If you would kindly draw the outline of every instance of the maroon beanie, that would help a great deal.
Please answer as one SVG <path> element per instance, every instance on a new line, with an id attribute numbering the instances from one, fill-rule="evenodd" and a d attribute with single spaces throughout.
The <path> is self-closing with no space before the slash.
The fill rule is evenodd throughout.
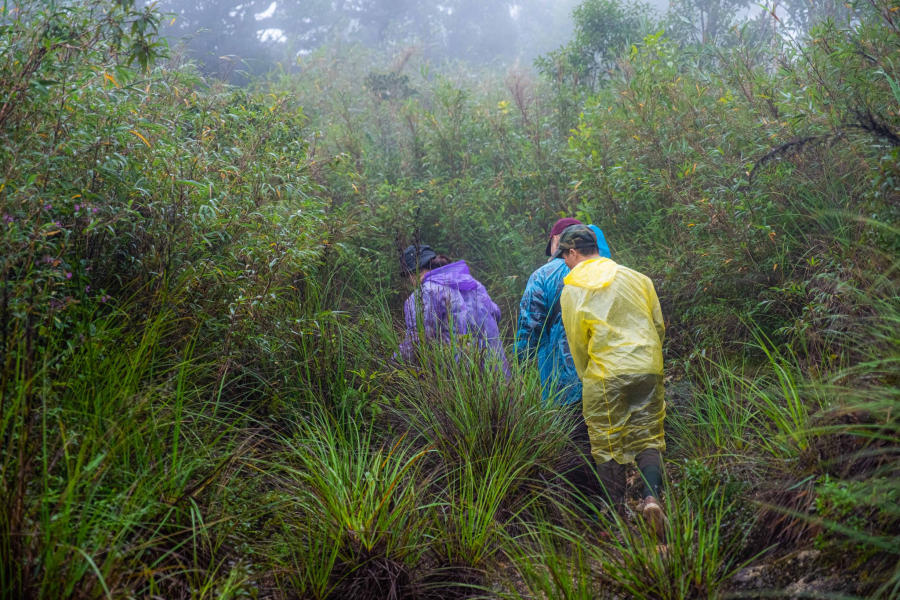
<path id="1" fill-rule="evenodd" d="M 550 231 L 545 253 L 547 256 L 551 256 L 550 249 L 550 240 L 553 236 L 561 234 L 565 229 L 572 225 L 583 224 L 578 219 L 572 218 L 561 218 L 552 227 Z"/>

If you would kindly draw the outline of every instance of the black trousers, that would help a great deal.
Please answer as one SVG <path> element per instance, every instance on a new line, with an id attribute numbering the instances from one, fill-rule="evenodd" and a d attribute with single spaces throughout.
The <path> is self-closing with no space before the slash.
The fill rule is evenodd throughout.
<path id="1" fill-rule="evenodd" d="M 642 497 L 646 498 L 652 496 L 659 498 L 662 484 L 663 468 L 662 457 L 658 449 L 650 448 L 642 451 L 636 455 L 635 461 L 644 481 L 644 489 Z M 603 497 L 612 506 L 618 506 L 624 503 L 627 465 L 620 464 L 613 460 L 598 465 L 597 470 L 600 481 L 604 491 Z"/>
<path id="2" fill-rule="evenodd" d="M 577 489 L 593 504 L 602 501 L 617 509 L 624 503 L 627 466 L 613 460 L 597 465 L 592 456 L 588 430 L 579 406 L 572 411 L 573 426 L 571 439 L 578 452 L 578 456 L 568 466 L 563 473 L 572 485 Z M 642 451 L 636 455 L 635 460 L 644 481 L 643 497 L 653 496 L 659 499 L 664 470 L 661 453 L 658 449 L 653 448 Z"/>
<path id="3" fill-rule="evenodd" d="M 570 438 L 577 451 L 577 455 L 568 466 L 563 474 L 573 486 L 583 494 L 591 504 L 595 504 L 603 498 L 604 494 L 597 467 L 592 457 L 588 430 L 581 411 L 581 406 L 578 402 L 572 412 L 571 417 L 574 423 Z"/>

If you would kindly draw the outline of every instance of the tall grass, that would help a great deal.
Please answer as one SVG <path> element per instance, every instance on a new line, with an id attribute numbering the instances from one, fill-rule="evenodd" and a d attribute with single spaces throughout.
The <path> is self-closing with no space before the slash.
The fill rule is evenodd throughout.
<path id="1" fill-rule="evenodd" d="M 900 362 L 900 338 L 897 327 L 900 322 L 900 296 L 877 284 L 865 299 L 873 307 L 875 316 L 851 339 L 858 344 L 859 361 L 835 372 L 827 382 L 829 393 L 841 399 L 841 403 L 819 417 L 809 428 L 808 435 L 814 443 L 806 458 L 815 459 L 818 469 L 815 523 L 821 527 L 816 545 L 827 550 L 832 549 L 841 556 L 843 566 L 850 568 L 867 565 L 860 586 L 873 598 L 894 598 L 900 591 L 900 514 L 896 507 L 900 498 L 897 491 L 900 426 L 897 415 L 900 386 L 896 368 Z"/>
<path id="2" fill-rule="evenodd" d="M 500 597 L 521 600 L 534 597 L 555 598 L 564 598 L 568 600 L 591 600 L 601 597 L 612 589 L 602 579 L 602 573 L 595 559 L 596 553 L 595 546 L 599 538 L 590 535 L 590 531 L 579 533 L 563 527 L 539 522 L 517 535 L 508 537 L 504 545 L 504 552 L 514 567 L 513 572 L 503 573 L 504 590 Z"/>
<path id="3" fill-rule="evenodd" d="M 624 596 L 632 598 L 720 598 L 730 577 L 750 560 L 738 560 L 742 542 L 740 530 L 726 526 L 726 521 L 733 518 L 734 507 L 717 487 L 709 490 L 699 499 L 690 497 L 675 487 L 668 492 L 666 504 L 666 544 L 661 546 L 654 532 L 641 520 L 632 522 L 613 511 L 579 522 L 577 528 L 558 526 L 544 521 L 528 524 L 524 534 L 508 538 L 505 551 L 517 569 L 503 597 L 522 598 L 540 595 L 573 599 Z"/>
<path id="4" fill-rule="evenodd" d="M 730 577 L 750 560 L 742 562 L 737 559 L 743 541 L 734 529 L 725 526 L 734 508 L 717 485 L 697 501 L 672 488 L 666 496 L 665 506 L 667 517 L 664 548 L 658 547 L 656 535 L 641 521 L 634 529 L 618 517 L 604 524 L 616 534 L 611 537 L 611 545 L 598 557 L 605 576 L 618 588 L 632 597 L 673 599 L 696 598 L 719 598 Z M 744 527 L 750 528 L 752 523 L 743 523 Z"/>
<path id="5" fill-rule="evenodd" d="M 439 535 L 440 553 L 451 565 L 483 569 L 494 563 L 506 530 L 537 501 L 537 496 L 516 494 L 516 489 L 528 481 L 527 466 L 510 460 L 502 454 L 498 453 L 483 457 L 465 457 L 458 473 L 449 472 L 445 491 L 446 499 L 438 504 L 438 510 L 445 522 Z M 517 498 L 519 502 L 512 502 L 510 498 Z"/>
<path id="6" fill-rule="evenodd" d="M 808 448 L 807 434 L 810 424 L 810 415 L 824 409 L 832 396 L 825 385 L 808 380 L 796 355 L 788 348 L 780 350 L 770 338 L 754 327 L 752 331 L 758 342 L 747 347 L 750 353 L 759 353 L 767 359 L 763 364 L 749 367 L 745 359 L 737 365 L 706 359 L 697 366 L 692 374 L 692 395 L 689 407 L 673 412 L 670 425 L 677 434 L 678 447 L 692 448 L 688 452 L 700 453 L 707 450 L 728 454 L 743 453 L 753 455 L 758 449 L 776 459 L 788 458 Z"/>
<path id="7" fill-rule="evenodd" d="M 761 552 L 779 555 L 800 547 L 817 547 L 839 568 L 854 571 L 867 567 L 853 588 L 861 595 L 886 598 L 896 591 L 898 579 L 897 543 L 900 532 L 900 516 L 894 508 L 897 448 L 897 317 L 900 306 L 895 293 L 876 280 L 876 285 L 854 298 L 858 310 L 873 315 L 846 332 L 832 332 L 832 341 L 847 349 L 846 366 L 822 373 L 785 344 L 779 345 L 757 328 L 752 329 L 757 342 L 748 349 L 766 360 L 750 370 L 744 362 L 737 367 L 711 362 L 695 371 L 693 393 L 686 403 L 677 405 L 670 416 L 675 455 L 684 462 L 669 464 L 680 487 L 693 496 L 717 480 L 724 484 L 718 493 L 741 504 L 734 513 L 740 519 L 748 519 L 748 499 L 756 502 L 757 526 L 747 523 L 741 556 L 751 556 Z"/>
<path id="8" fill-rule="evenodd" d="M 291 560 L 296 569 L 290 579 L 300 594 L 315 598 L 338 597 L 365 597 L 378 598 L 401 597 L 410 593 L 413 571 L 418 568 L 430 542 L 430 529 L 427 525 L 431 502 L 423 493 L 422 481 L 417 476 L 428 450 L 411 451 L 399 440 L 391 446 L 380 447 L 373 437 L 371 424 L 350 419 L 340 422 L 323 411 L 315 411 L 311 417 L 297 422 L 293 436 L 282 441 L 287 452 L 278 464 L 262 466 L 273 470 L 281 485 L 294 491 L 282 510 L 294 541 L 290 542 Z"/>
<path id="9" fill-rule="evenodd" d="M 568 454 L 568 423 L 560 413 L 541 404 L 539 387 L 506 379 L 498 368 L 483 367 L 481 355 L 425 344 L 419 357 L 444 366 L 426 374 L 415 365 L 406 365 L 391 374 L 357 371 L 356 409 L 347 411 L 326 403 L 294 407 L 291 427 L 277 443 L 283 449 L 255 463 L 267 478 L 266 488 L 278 490 L 275 513 L 286 546 L 277 552 L 279 577 L 305 597 L 429 597 L 466 596 L 483 585 L 491 568 L 498 562 L 504 539 L 523 522 L 551 510 L 559 515 L 573 492 L 553 469 Z M 367 402 L 380 405 L 365 409 Z"/>
<path id="10" fill-rule="evenodd" d="M 389 391 L 396 395 L 388 399 L 398 423 L 408 429 L 420 443 L 432 445 L 447 464 L 454 466 L 462 463 L 465 458 L 487 457 L 498 452 L 507 453 L 510 459 L 547 464 L 565 441 L 560 425 L 566 415 L 555 408 L 542 405 L 539 380 L 524 367 L 512 366 L 514 373 L 508 380 L 489 354 L 456 350 L 440 344 L 425 343 L 419 348 L 418 364 L 403 366 L 394 376 L 394 385 Z M 538 431 L 546 431 L 545 435 L 536 439 L 529 436 Z"/>
<path id="11" fill-rule="evenodd" d="M 500 493 L 496 498 L 503 508 L 518 506 L 529 495 L 560 492 L 565 495 L 566 484 L 559 479 L 558 470 L 570 452 L 568 433 L 570 425 L 566 411 L 542 405 L 539 383 L 534 373 L 523 373 L 520 366 L 512 365 L 513 375 L 508 381 L 499 368 L 479 353 L 458 353 L 451 348 L 426 343 L 419 351 L 420 364 L 401 369 L 396 375 L 385 399 L 386 418 L 392 428 L 405 434 L 414 447 L 435 449 L 429 464 L 441 477 L 440 486 L 470 491 L 474 481 L 483 481 L 498 486 L 491 493 Z"/>
<path id="12" fill-rule="evenodd" d="M 171 313 L 164 312 L 149 320 L 143 329 L 129 334 L 118 327 L 119 313 L 95 322 L 92 335 L 73 345 L 60 337 L 52 338 L 40 355 L 41 367 L 28 379 L 22 371 L 8 385 L 0 437 L 5 443 L 2 464 L 2 545 L 7 556 L 14 557 L 0 568 L 0 588 L 6 596 L 69 597 L 119 596 L 129 590 L 180 595 L 190 588 L 213 589 L 221 578 L 233 576 L 220 557 L 222 548 L 212 542 L 228 524 L 207 508 L 224 467 L 243 451 L 234 436 L 235 414 L 227 422 L 210 418 L 203 400 L 211 391 L 194 386 L 205 366 L 194 357 L 192 341 L 184 339 L 180 356 L 162 350 L 175 340 L 166 337 L 176 328 Z"/>
<path id="13" fill-rule="evenodd" d="M 693 370 L 690 405 L 689 410 L 675 410 L 668 421 L 675 437 L 677 446 L 690 455 L 739 452 L 747 450 L 752 443 L 754 428 L 760 417 L 758 410 L 747 396 L 746 384 L 747 378 L 743 372 L 745 367 L 732 367 L 710 360 L 699 363 Z"/>

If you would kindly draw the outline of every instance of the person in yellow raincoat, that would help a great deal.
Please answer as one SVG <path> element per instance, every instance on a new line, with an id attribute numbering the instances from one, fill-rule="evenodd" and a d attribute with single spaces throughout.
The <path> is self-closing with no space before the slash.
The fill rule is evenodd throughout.
<path id="1" fill-rule="evenodd" d="M 562 318 L 575 367 L 583 385 L 582 400 L 584 417 L 588 428 L 592 453 L 610 505 L 617 508 L 624 501 L 626 465 L 636 461 L 645 483 L 641 512 L 661 538 L 665 516 L 658 499 L 664 474 L 661 453 L 665 448 L 663 425 L 665 414 L 662 349 L 665 330 L 660 306 L 652 281 L 644 275 L 599 255 L 595 234 L 585 225 L 573 225 L 562 232 L 556 255 L 564 259 L 570 269 L 560 299 Z"/>

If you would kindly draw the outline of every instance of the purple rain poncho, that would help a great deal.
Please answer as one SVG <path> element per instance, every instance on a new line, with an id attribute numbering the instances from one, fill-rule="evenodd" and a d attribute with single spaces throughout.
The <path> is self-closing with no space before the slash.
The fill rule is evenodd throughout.
<path id="1" fill-rule="evenodd" d="M 496 304 L 492 301 L 483 285 L 471 276 L 467 264 L 461 260 L 430 271 L 425 274 L 419 287 L 409 296 L 404 305 L 404 317 L 406 329 L 406 337 L 399 347 L 399 356 L 410 363 L 415 361 L 415 346 L 418 341 L 420 324 L 426 339 L 439 340 L 449 344 L 453 335 L 459 336 L 469 334 L 478 342 L 478 348 L 490 351 L 501 363 L 504 374 L 509 377 L 509 369 L 499 334 L 498 323 L 500 311 Z"/>

